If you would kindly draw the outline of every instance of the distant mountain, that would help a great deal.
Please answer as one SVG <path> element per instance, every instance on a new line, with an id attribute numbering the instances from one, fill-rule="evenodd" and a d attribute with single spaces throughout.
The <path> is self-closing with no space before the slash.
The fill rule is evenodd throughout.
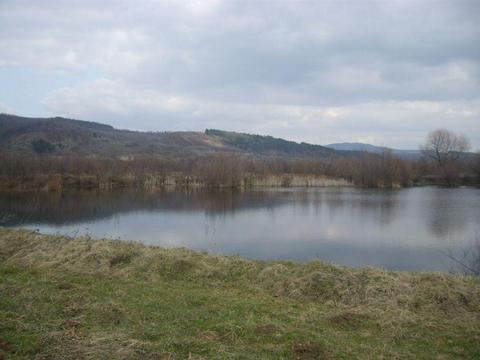
<path id="1" fill-rule="evenodd" d="M 318 145 L 303 143 L 298 143 L 268 136 L 263 136 L 216 130 L 208 130 L 204 132 L 142 132 L 116 129 L 111 126 L 98 123 L 57 117 L 51 118 L 31 118 L 5 114 L 0 114 L 0 150 L 16 154 L 30 155 L 35 153 L 39 154 L 92 156 L 105 157 L 124 157 L 140 155 L 158 156 L 172 158 L 183 156 L 195 156 L 218 152 L 235 153 L 259 156 L 305 157 L 320 157 L 340 154 L 334 150 Z M 341 152 L 342 157 L 348 153 Z"/>
<path id="2" fill-rule="evenodd" d="M 332 144 L 326 145 L 326 147 L 336 150 L 345 151 L 364 151 L 374 153 L 382 153 L 383 151 L 389 149 L 386 147 L 382 147 L 369 144 L 361 143 L 336 143 Z"/>
<path id="3" fill-rule="evenodd" d="M 367 152 L 376 154 L 380 154 L 386 151 L 390 150 L 395 155 L 403 159 L 408 160 L 414 160 L 419 158 L 423 155 L 420 150 L 402 150 L 362 143 L 336 143 L 332 144 L 326 145 L 327 148 L 333 149 L 339 151 L 354 151 Z"/>

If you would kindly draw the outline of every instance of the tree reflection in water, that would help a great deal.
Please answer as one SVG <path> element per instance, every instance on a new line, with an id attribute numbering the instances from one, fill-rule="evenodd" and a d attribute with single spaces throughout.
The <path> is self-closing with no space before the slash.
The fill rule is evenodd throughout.
<path id="1" fill-rule="evenodd" d="M 0 193 L 0 222 L 6 226 L 21 226 L 47 233 L 88 234 L 94 237 L 117 238 L 170 247 L 181 246 L 224 254 L 239 254 L 246 257 L 261 259 L 284 259 L 304 261 L 318 257 L 324 260 L 355 267 L 378 266 L 401 270 L 424 270 L 449 271 L 454 261 L 438 254 L 449 250 L 462 261 L 463 251 L 474 236 L 480 216 L 480 189 L 413 188 L 394 190 L 348 188 L 263 188 L 245 191 L 219 190 L 165 189 L 151 192 L 126 190 L 118 191 L 94 191 L 51 193 Z M 468 260 L 474 255 L 471 251 Z"/>

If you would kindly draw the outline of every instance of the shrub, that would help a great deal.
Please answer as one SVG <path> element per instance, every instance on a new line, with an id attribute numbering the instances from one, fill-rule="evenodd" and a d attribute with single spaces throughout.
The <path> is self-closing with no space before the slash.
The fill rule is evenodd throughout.
<path id="1" fill-rule="evenodd" d="M 34 151 L 35 152 L 39 154 L 52 152 L 55 148 L 55 146 L 49 142 L 43 139 L 36 139 L 31 142 L 32 147 Z"/>

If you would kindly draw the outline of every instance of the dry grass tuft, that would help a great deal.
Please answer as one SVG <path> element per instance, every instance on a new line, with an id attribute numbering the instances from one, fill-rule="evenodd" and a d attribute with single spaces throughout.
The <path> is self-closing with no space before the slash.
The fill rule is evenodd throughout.
<path id="1" fill-rule="evenodd" d="M 278 296 L 300 300 L 354 306 L 372 306 L 385 310 L 392 309 L 409 311 L 464 312 L 480 312 L 480 282 L 478 278 L 434 273 L 419 273 L 397 272 L 371 268 L 356 270 L 316 261 L 300 264 L 289 262 L 264 262 L 247 260 L 236 257 L 217 256 L 183 249 L 168 249 L 127 242 L 42 235 L 32 231 L 0 229 L 0 259 L 7 264 L 13 265 L 51 267 L 82 273 L 102 273 L 147 279 L 158 279 L 162 277 L 193 278 L 214 281 L 233 281 L 239 286 L 259 288 L 267 290 Z"/>

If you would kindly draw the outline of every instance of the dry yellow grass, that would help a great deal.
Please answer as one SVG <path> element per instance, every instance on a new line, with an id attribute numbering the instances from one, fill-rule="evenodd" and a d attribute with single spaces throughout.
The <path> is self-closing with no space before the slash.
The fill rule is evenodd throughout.
<path id="1" fill-rule="evenodd" d="M 25 266 L 48 267 L 88 274 L 104 273 L 126 277 L 154 280 L 167 275 L 179 275 L 194 278 L 235 281 L 239 285 L 268 290 L 276 296 L 315 301 L 339 303 L 351 306 L 370 305 L 384 309 L 427 309 L 480 312 L 480 283 L 478 278 L 437 273 L 416 272 L 400 272 L 371 268 L 357 270 L 334 265 L 319 261 L 313 261 L 302 264 L 291 262 L 272 262 L 254 261 L 236 257 L 221 256 L 193 251 L 183 248 L 168 249 L 132 242 L 105 240 L 96 240 L 84 237 L 77 238 L 43 235 L 32 231 L 0 229 L 0 258 L 5 264 Z"/>
<path id="2" fill-rule="evenodd" d="M 76 343 L 81 348 L 74 351 L 86 358 L 99 358 L 98 351 L 112 354 L 113 358 L 142 358 L 139 352 L 174 358 L 259 358 L 308 358 L 315 355 L 333 358 L 350 358 L 354 351 L 360 359 L 373 355 L 402 358 L 433 358 L 437 356 L 473 358 L 480 354 L 480 282 L 478 278 L 432 273 L 397 272 L 371 268 L 356 270 L 316 261 L 306 263 L 253 261 L 235 257 L 219 256 L 182 249 L 167 249 L 128 242 L 42 235 L 31 231 L 0 229 L 0 266 L 6 269 L 6 295 L 13 297 L 11 290 L 44 294 L 47 288 L 54 292 L 50 298 L 62 298 L 62 321 L 68 321 L 78 339 L 73 341 L 64 330 L 57 332 L 57 340 L 48 337 L 46 352 L 55 358 L 53 349 L 66 358 Z M 37 304 L 27 296 L 20 310 L 2 309 L 2 319 L 10 323 L 23 316 L 22 311 L 42 311 L 41 302 Z M 63 300 L 64 293 L 79 291 L 81 287 L 84 301 Z M 171 324 L 148 323 L 148 318 L 171 319 Z M 34 334 L 45 326 L 33 318 L 31 327 Z M 9 337 L 3 340 L 0 325 L 0 340 L 12 347 L 19 346 Z M 40 283 L 24 282 L 24 270 Z M 18 269 L 20 275 L 10 275 L 9 269 Z M 103 287 L 112 287 L 111 292 L 105 293 Z M 7 300 L 2 307 L 14 306 Z M 168 315 L 156 313 L 160 308 Z M 49 281 L 56 285 L 50 289 Z M 91 314 L 86 317 L 77 314 Z"/>

